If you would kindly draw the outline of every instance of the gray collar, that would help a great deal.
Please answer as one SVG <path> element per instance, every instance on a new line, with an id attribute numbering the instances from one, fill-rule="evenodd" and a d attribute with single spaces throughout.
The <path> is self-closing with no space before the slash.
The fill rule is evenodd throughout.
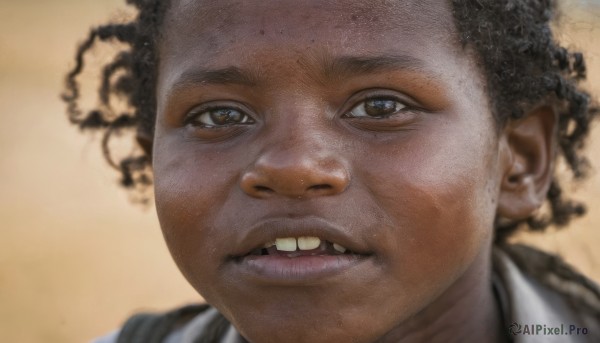
<path id="1" fill-rule="evenodd" d="M 558 342 L 564 343 L 585 342 L 595 341 L 600 333 L 597 321 L 572 307 L 567 296 L 562 294 L 529 275 L 525 274 L 514 262 L 507 253 L 496 247 L 493 252 L 494 272 L 493 282 L 498 295 L 504 313 L 504 322 L 509 335 L 515 343 Z M 577 285 L 573 281 L 560 280 L 562 288 L 566 287 L 576 291 Z M 573 334 L 571 324 L 580 329 L 580 335 Z M 589 332 L 585 335 L 581 333 L 584 327 Z"/>

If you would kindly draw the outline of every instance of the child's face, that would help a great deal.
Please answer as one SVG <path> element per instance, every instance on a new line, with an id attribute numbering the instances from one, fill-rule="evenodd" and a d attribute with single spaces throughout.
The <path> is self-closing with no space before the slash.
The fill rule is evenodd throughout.
<path id="1" fill-rule="evenodd" d="M 158 111 L 153 157 L 157 208 L 164 235 L 174 258 L 186 278 L 212 304 L 218 308 L 252 341 L 297 342 L 365 342 L 377 339 L 425 308 L 433 306 L 451 287 L 460 287 L 487 265 L 501 176 L 499 144 L 480 73 L 469 55 L 460 46 L 448 3 L 440 1 L 316 1 L 197 1 L 175 0 L 167 15 L 159 54 Z M 358 254 L 337 255 L 329 242 L 324 251 L 314 250 L 318 256 L 290 257 L 271 248 L 268 256 L 252 255 L 252 251 L 278 238 L 312 236 L 347 247 Z"/>

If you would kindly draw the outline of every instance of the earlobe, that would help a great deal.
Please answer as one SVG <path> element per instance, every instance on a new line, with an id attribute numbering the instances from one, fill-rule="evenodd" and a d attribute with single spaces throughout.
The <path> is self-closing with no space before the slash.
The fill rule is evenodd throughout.
<path id="1" fill-rule="evenodd" d="M 153 137 L 149 134 L 140 130 L 138 130 L 136 134 L 136 140 L 139 145 L 142 149 L 151 162 L 152 159 L 152 155 Z"/>
<path id="2" fill-rule="evenodd" d="M 503 133 L 503 152 L 507 157 L 504 164 L 498 208 L 498 215 L 508 219 L 519 220 L 527 218 L 543 204 L 552 180 L 554 163 L 554 157 L 556 153 L 556 138 L 557 118 L 555 110 L 547 105 L 531 111 L 524 118 L 509 123 Z"/>

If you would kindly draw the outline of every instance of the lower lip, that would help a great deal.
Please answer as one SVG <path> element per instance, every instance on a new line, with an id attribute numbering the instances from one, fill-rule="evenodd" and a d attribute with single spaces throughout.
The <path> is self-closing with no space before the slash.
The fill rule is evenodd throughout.
<path id="1" fill-rule="evenodd" d="M 346 254 L 340 255 L 298 256 L 293 258 L 285 256 L 270 255 L 254 256 L 247 256 L 239 260 L 235 261 L 236 266 L 242 274 L 259 282 L 270 284 L 289 284 L 289 285 L 310 283 L 322 281 L 342 274 L 363 264 L 370 259 L 368 255 L 361 255 Z"/>

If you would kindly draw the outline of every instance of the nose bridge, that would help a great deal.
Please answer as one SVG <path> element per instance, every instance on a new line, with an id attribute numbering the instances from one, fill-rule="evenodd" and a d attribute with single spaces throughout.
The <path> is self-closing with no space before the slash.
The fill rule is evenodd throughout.
<path id="1" fill-rule="evenodd" d="M 348 186 L 350 179 L 350 175 L 341 153 L 335 151 L 335 145 L 331 133 L 327 128 L 327 119 L 323 117 L 317 117 L 313 111 L 302 111 L 279 117 L 268 130 L 272 133 L 266 135 L 261 151 L 243 174 L 240 181 L 241 187 L 246 193 L 254 197 L 264 197 L 281 196 L 298 198 L 331 195 L 343 192 Z"/>
<path id="2" fill-rule="evenodd" d="M 256 161 L 256 167 L 264 167 L 282 169 L 298 169 L 306 172 L 319 170 L 318 166 L 324 166 L 333 162 L 335 153 L 335 147 L 333 133 L 330 129 L 331 123 L 324 112 L 324 106 L 319 105 L 318 101 L 314 100 L 315 95 L 309 95 L 299 89 L 295 92 L 287 92 L 287 100 L 277 101 L 273 108 L 273 119 L 270 124 L 269 131 L 263 148 Z M 298 99 L 291 103 L 288 99 Z"/>
<path id="3" fill-rule="evenodd" d="M 286 135 L 282 135 L 278 140 L 272 141 L 264 148 L 254 163 L 254 167 L 260 170 L 271 173 L 275 172 L 296 173 L 299 175 L 306 176 L 320 172 L 330 168 L 332 164 L 335 164 L 334 151 L 331 150 L 332 146 L 327 144 L 328 138 L 321 134 L 316 134 L 312 132 L 303 132 L 301 128 L 289 130 Z"/>

